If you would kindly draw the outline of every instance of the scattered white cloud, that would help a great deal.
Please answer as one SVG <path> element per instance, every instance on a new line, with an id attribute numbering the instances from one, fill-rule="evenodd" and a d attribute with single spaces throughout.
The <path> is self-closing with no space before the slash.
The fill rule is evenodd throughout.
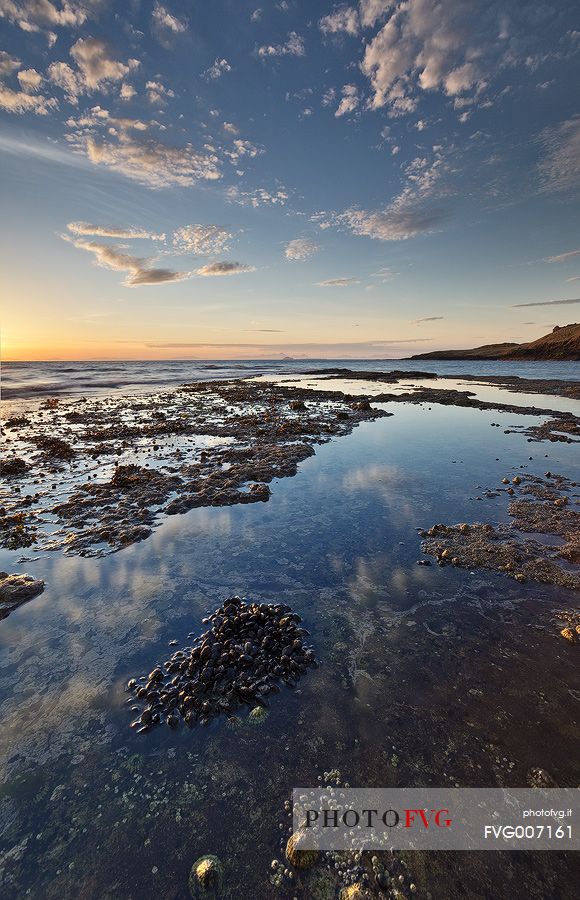
<path id="1" fill-rule="evenodd" d="M 306 260 L 319 250 L 319 246 L 315 243 L 309 240 L 303 239 L 295 239 L 288 242 L 285 247 L 284 253 L 287 259 L 292 260 Z"/>
<path id="2" fill-rule="evenodd" d="M 78 67 L 84 87 L 88 90 L 98 89 L 108 82 L 122 80 L 126 74 L 139 67 L 139 60 L 129 59 L 126 64 L 115 59 L 108 44 L 104 41 L 93 37 L 81 38 L 71 47 L 70 54 Z"/>
<path id="3" fill-rule="evenodd" d="M 163 31 L 175 34 L 180 34 L 186 32 L 188 27 L 188 22 L 186 18 L 181 19 L 168 11 L 166 7 L 156 2 L 153 9 L 152 15 L 152 19 L 155 31 Z"/>
<path id="4" fill-rule="evenodd" d="M 317 286 L 326 287 L 346 287 L 360 283 L 360 281 L 355 278 L 349 277 L 351 278 L 337 278 L 325 280 L 317 283 Z"/>
<path id="5" fill-rule="evenodd" d="M 575 249 L 577 250 L 570 251 L 557 255 L 548 257 L 544 259 L 545 262 L 554 263 L 558 263 L 567 261 L 567 260 L 580 255 L 580 249 Z"/>
<path id="6" fill-rule="evenodd" d="M 25 91 L 16 91 L 0 84 L 0 108 L 8 112 L 16 114 L 32 113 L 38 115 L 46 115 L 59 106 L 55 98 L 48 98 L 42 95 Z"/>
<path id="7" fill-rule="evenodd" d="M 575 116 L 553 127 L 546 128 L 538 138 L 545 154 L 539 165 L 541 182 L 543 190 L 557 192 L 576 189 L 580 186 L 580 116 Z"/>
<path id="8" fill-rule="evenodd" d="M 57 5 L 49 0 L 0 0 L 0 18 L 4 18 L 19 27 L 26 32 L 40 32 L 52 27 L 74 27 L 82 25 L 97 12 L 104 5 L 103 0 L 63 0 Z"/>
<path id="9" fill-rule="evenodd" d="M 151 260 L 138 258 L 125 253 L 120 248 L 93 241 L 81 239 L 75 239 L 63 234 L 63 238 L 77 248 L 93 254 L 96 264 L 104 268 L 116 271 L 122 271 L 127 273 L 123 283 L 126 287 L 132 287 L 181 281 L 191 277 L 191 273 L 177 272 L 172 270 L 152 267 Z"/>
<path id="10" fill-rule="evenodd" d="M 371 108 L 388 107 L 391 115 L 399 115 L 414 111 L 418 102 L 417 94 L 421 91 L 441 90 L 450 98 L 471 90 L 477 94 L 483 90 L 492 71 L 492 60 L 497 52 L 498 37 L 497 20 L 486 0 L 463 2 L 459 0 L 408 0 L 396 6 L 386 22 L 366 45 L 360 70 L 369 78 L 373 93 L 370 103 Z M 393 3 L 365 3 L 361 16 L 364 25 L 372 25 Z"/>
<path id="11" fill-rule="evenodd" d="M 293 31 L 288 34 L 287 40 L 284 44 L 268 45 L 264 45 L 258 48 L 258 55 L 261 57 L 270 57 L 293 56 L 301 57 L 305 55 L 304 39 L 300 35 Z"/>
<path id="12" fill-rule="evenodd" d="M 161 81 L 147 81 L 145 86 L 147 93 L 147 98 L 150 103 L 156 105 L 165 105 L 167 98 L 175 98 L 175 93 L 170 89 L 165 87 Z"/>
<path id="13" fill-rule="evenodd" d="M 201 151 L 195 150 L 191 144 L 180 147 L 164 145 L 148 135 L 153 124 L 132 119 L 113 117 L 104 109 L 95 106 L 90 112 L 77 119 L 69 119 L 67 123 L 72 130 L 67 139 L 75 149 L 84 152 L 93 165 L 102 165 L 151 188 L 159 188 L 175 185 L 189 186 L 199 181 L 220 179 L 221 175 L 218 158 L 215 152 L 205 148 Z"/>
<path id="14" fill-rule="evenodd" d="M 335 88 L 331 87 L 324 92 L 321 102 L 324 107 L 330 106 L 336 98 L 336 92 Z"/>
<path id="15" fill-rule="evenodd" d="M 79 221 L 68 223 L 67 228 L 70 232 L 77 235 L 90 236 L 109 237 L 123 239 L 149 239 L 155 241 L 165 241 L 165 234 L 161 233 L 155 233 L 148 230 L 132 226 L 100 225 Z"/>
<path id="16" fill-rule="evenodd" d="M 282 189 L 271 191 L 261 188 L 251 191 L 243 191 L 236 186 L 230 186 L 226 192 L 226 196 L 229 201 L 242 205 L 249 205 L 257 208 L 263 205 L 285 205 L 290 195 Z"/>
<path id="17" fill-rule="evenodd" d="M 21 61 L 6 51 L 0 51 L 0 77 L 4 77 L 9 76 L 21 67 Z"/>
<path id="18" fill-rule="evenodd" d="M 335 113 L 335 117 L 339 117 L 354 112 L 357 108 L 359 104 L 359 96 L 357 87 L 353 84 L 345 84 L 342 89 L 342 98 L 338 107 Z"/>
<path id="19" fill-rule="evenodd" d="M 411 324 L 419 325 L 424 323 L 444 320 L 444 316 L 433 316 L 429 317 L 423 317 L 415 320 Z"/>
<path id="20" fill-rule="evenodd" d="M 232 123 L 228 122 L 224 122 L 222 127 L 225 133 L 231 135 L 239 135 L 239 128 Z"/>
<path id="21" fill-rule="evenodd" d="M 446 216 L 442 211 L 409 204 L 399 204 L 395 203 L 383 210 L 368 211 L 351 208 L 338 216 L 339 222 L 349 228 L 354 234 L 382 241 L 396 241 L 403 240 L 433 231 L 439 225 L 445 220 Z"/>
<path id="22" fill-rule="evenodd" d="M 364 27 L 370 27 L 374 26 L 376 22 L 384 16 L 386 12 L 393 8 L 396 4 L 391 0 L 361 0 L 359 5 L 360 9 L 360 16 L 361 22 Z"/>
<path id="23" fill-rule="evenodd" d="M 207 80 L 214 80 L 218 79 L 223 75 L 232 71 L 232 65 L 224 58 L 220 59 L 216 58 L 213 64 L 209 68 L 204 71 L 203 76 Z"/>
<path id="24" fill-rule="evenodd" d="M 37 92 L 40 88 L 44 78 L 35 69 L 31 68 L 19 71 L 17 77 L 22 89 L 28 92 Z"/>
<path id="25" fill-rule="evenodd" d="M 140 63 L 135 59 L 130 59 L 125 63 L 115 59 L 108 44 L 102 40 L 90 37 L 80 39 L 71 47 L 70 54 L 78 67 L 74 70 L 68 63 L 57 61 L 50 64 L 47 70 L 48 79 L 63 90 L 68 101 L 75 105 L 78 103 L 78 96 L 97 90 L 106 91 L 111 83 L 121 81 L 126 75 L 139 67 Z"/>
<path id="26" fill-rule="evenodd" d="M 255 23 L 260 21 L 262 17 L 263 10 L 261 8 L 257 8 L 251 13 L 250 20 Z"/>
<path id="27" fill-rule="evenodd" d="M 205 277 L 226 276 L 255 271 L 255 267 L 232 261 L 223 261 L 208 264 L 196 270 L 195 274 L 199 276 Z"/>
<path id="28" fill-rule="evenodd" d="M 119 95 L 121 100 L 128 101 L 132 99 L 137 93 L 136 89 L 132 85 L 127 83 L 123 83 L 121 87 Z"/>
<path id="29" fill-rule="evenodd" d="M 359 15 L 355 8 L 346 6 L 342 6 L 320 19 L 319 24 L 320 30 L 325 34 L 330 34 L 345 33 L 354 36 L 358 34 L 359 30 Z"/>
<path id="30" fill-rule="evenodd" d="M 570 283 L 578 281 L 580 281 L 580 276 L 573 276 L 566 279 L 566 283 Z"/>
<path id="31" fill-rule="evenodd" d="M 173 244 L 179 250 L 202 256 L 212 256 L 220 254 L 226 250 L 233 235 L 229 229 L 223 226 L 195 224 L 184 226 L 175 231 L 173 235 Z"/>

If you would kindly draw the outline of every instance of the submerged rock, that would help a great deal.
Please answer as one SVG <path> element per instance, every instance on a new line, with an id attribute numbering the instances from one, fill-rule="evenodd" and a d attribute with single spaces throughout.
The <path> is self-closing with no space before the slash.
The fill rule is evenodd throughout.
<path id="1" fill-rule="evenodd" d="M 307 869 L 315 865 L 319 858 L 320 852 L 315 849 L 305 849 L 304 846 L 307 836 L 304 829 L 299 829 L 291 835 L 287 842 L 285 854 L 288 861 L 295 869 Z"/>
<path id="2" fill-rule="evenodd" d="M 340 895 L 340 900 L 372 900 L 374 894 L 362 884 L 356 883 L 342 889 Z"/>
<path id="3" fill-rule="evenodd" d="M 194 863 L 190 872 L 188 884 L 190 893 L 193 900 L 209 900 L 209 898 L 218 898 L 222 895 L 224 879 L 223 867 L 218 857 L 214 855 L 204 855 Z"/>
<path id="4" fill-rule="evenodd" d="M 26 601 L 42 593 L 44 589 L 44 581 L 35 579 L 31 576 L 27 574 L 23 574 L 0 572 L 0 619 L 9 615 L 9 613 Z"/>

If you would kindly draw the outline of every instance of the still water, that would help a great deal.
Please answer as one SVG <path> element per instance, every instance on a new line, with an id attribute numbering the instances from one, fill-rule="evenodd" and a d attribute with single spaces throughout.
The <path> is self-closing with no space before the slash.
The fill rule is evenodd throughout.
<path id="1" fill-rule="evenodd" d="M 4 898 L 170 898 L 186 900 L 189 867 L 203 853 L 216 853 L 224 863 L 229 898 L 309 898 L 316 895 L 307 875 L 279 889 L 270 883 L 272 858 L 280 859 L 290 822 L 283 805 L 295 785 L 315 784 L 323 771 L 337 768 L 352 786 L 525 786 L 529 767 L 545 767 L 561 787 L 578 784 L 578 763 L 573 748 L 580 693 L 574 650 L 560 639 L 551 619 L 555 610 L 576 606 L 576 596 L 550 586 L 521 585 L 495 573 L 417 566 L 421 551 L 416 529 L 438 522 L 507 521 L 505 494 L 481 500 L 485 488 L 498 488 L 502 477 L 521 470 L 541 475 L 546 468 L 580 479 L 576 445 L 533 443 L 504 429 L 533 420 L 517 415 L 443 407 L 392 405 L 393 417 L 361 425 L 349 436 L 319 447 L 294 478 L 274 481 L 269 503 L 197 510 L 167 519 L 147 541 L 98 560 L 47 554 L 21 564 L 21 552 L 0 552 L 0 569 L 26 572 L 46 580 L 45 592 L 0 622 L 1 759 L 0 822 L 2 829 L 0 891 Z M 204 630 L 199 621 L 230 594 L 291 604 L 311 633 L 321 667 L 275 697 L 265 722 L 251 725 L 243 710 L 236 728 L 221 720 L 194 731 L 159 729 L 142 736 L 131 731 L 125 683 L 168 657 L 170 639 L 184 646 L 188 632 Z M 441 855 L 410 860 L 421 897 L 544 897 L 573 897 L 572 867 L 563 854 Z"/>

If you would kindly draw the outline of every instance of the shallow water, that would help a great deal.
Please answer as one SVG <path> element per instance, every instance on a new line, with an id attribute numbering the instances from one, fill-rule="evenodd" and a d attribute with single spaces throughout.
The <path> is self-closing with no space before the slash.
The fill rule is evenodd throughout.
<path id="1" fill-rule="evenodd" d="M 441 406 L 421 407 L 395 403 L 392 417 L 360 425 L 351 435 L 320 446 L 295 477 L 273 482 L 268 504 L 200 509 L 167 519 L 148 540 L 102 560 L 47 554 L 23 565 L 20 552 L 0 551 L 0 569 L 27 572 L 47 580 L 45 592 L 0 622 L 1 753 L 2 897 L 186 898 L 188 869 L 200 854 L 215 852 L 224 860 L 230 897 L 312 897 L 307 877 L 282 889 L 270 886 L 270 865 L 290 824 L 283 804 L 297 784 L 314 784 L 322 771 L 337 768 L 352 785 L 525 785 L 530 766 L 545 767 L 562 787 L 578 783 L 578 761 L 574 751 L 580 692 L 575 651 L 559 638 L 553 612 L 577 605 L 577 596 L 550 586 L 522 585 L 495 573 L 416 566 L 422 550 L 415 529 L 442 521 L 507 521 L 505 494 L 482 500 L 485 488 L 501 488 L 501 478 L 521 471 L 541 474 L 548 468 L 580 480 L 577 449 L 574 445 L 534 443 L 503 429 L 537 420 L 517 415 Z M 231 593 L 290 603 L 311 633 L 321 667 L 275 697 L 265 723 L 231 728 L 222 720 L 192 731 L 160 729 L 141 737 L 130 730 L 124 683 L 168 656 L 168 642 L 202 629 L 199 621 Z M 412 860 L 417 882 L 436 898 L 504 896 L 494 879 L 511 877 L 510 897 L 556 896 L 529 885 L 554 881 L 562 898 L 573 897 L 572 867 L 560 853 L 525 858 L 518 870 L 514 854 L 488 854 L 486 858 Z"/>

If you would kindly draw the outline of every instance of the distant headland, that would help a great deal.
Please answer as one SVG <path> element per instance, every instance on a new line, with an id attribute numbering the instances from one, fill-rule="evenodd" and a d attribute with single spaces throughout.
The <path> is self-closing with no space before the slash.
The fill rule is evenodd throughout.
<path id="1" fill-rule="evenodd" d="M 563 326 L 556 326 L 552 332 L 532 342 L 520 344 L 514 343 L 505 343 L 486 345 L 472 349 L 462 350 L 445 350 L 413 355 L 409 358 L 414 360 L 425 359 L 435 359 L 458 360 L 468 359 L 483 360 L 520 360 L 524 359 L 533 360 L 580 360 L 580 324 L 574 323 Z"/>

